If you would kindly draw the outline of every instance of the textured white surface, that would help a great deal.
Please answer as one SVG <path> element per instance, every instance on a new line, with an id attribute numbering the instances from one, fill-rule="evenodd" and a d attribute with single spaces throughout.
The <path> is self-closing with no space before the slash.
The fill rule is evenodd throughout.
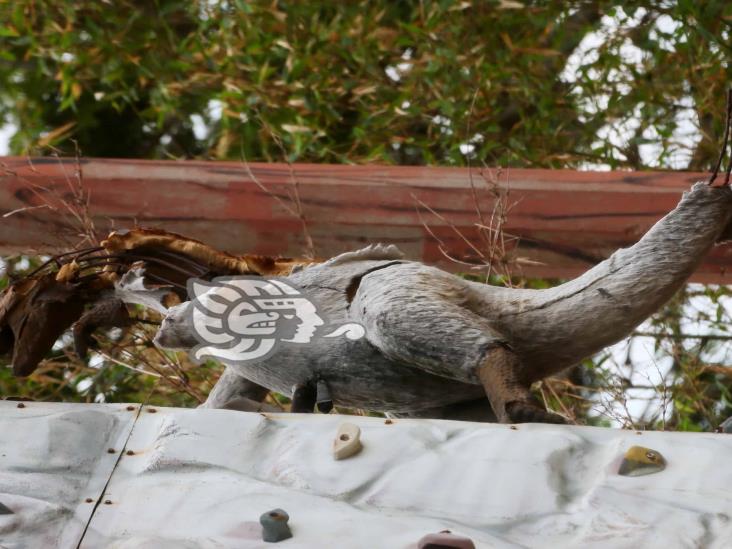
<path id="1" fill-rule="evenodd" d="M 719 434 L 645 433 L 594 428 L 536 425 L 507 426 L 431 420 L 394 420 L 391 426 L 376 418 L 312 415 L 264 415 L 222 410 L 149 409 L 126 411 L 125 405 L 76 405 L 29 403 L 21 410 L 12 402 L 0 402 L 0 501 L 17 512 L 0 518 L 0 546 L 11 548 L 75 547 L 95 506 L 81 548 L 236 548 L 273 547 L 261 541 L 259 515 L 278 506 L 288 511 L 294 537 L 277 547 L 410 548 L 425 534 L 447 528 L 472 538 L 478 547 L 590 547 L 617 548 L 732 547 L 732 436 Z M 633 479 L 615 474 L 623 452 L 634 444 L 659 450 L 669 462 L 665 472 Z M 362 430 L 363 451 L 350 459 L 334 462 L 331 453 L 332 439 L 342 421 L 355 422 Z"/>
<path id="2" fill-rule="evenodd" d="M 139 405 L 133 405 L 133 411 L 128 411 L 126 405 L 80 405 L 56 403 L 24 403 L 21 409 L 16 402 L 0 401 L 0 502 L 15 512 L 11 515 L 0 515 L 0 547 L 15 548 L 58 548 L 77 547 L 99 496 L 112 473 L 139 411 Z M 86 498 L 93 498 L 93 503 L 87 503 Z"/>

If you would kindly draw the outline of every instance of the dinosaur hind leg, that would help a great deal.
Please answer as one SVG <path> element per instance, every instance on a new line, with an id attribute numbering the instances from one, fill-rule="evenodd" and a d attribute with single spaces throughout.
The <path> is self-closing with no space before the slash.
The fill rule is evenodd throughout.
<path id="1" fill-rule="evenodd" d="M 468 285 L 464 280 L 439 270 L 417 264 L 400 264 L 368 273 L 363 277 L 354 295 L 350 308 L 351 318 L 358 321 L 365 327 L 368 341 L 387 357 L 439 376 L 473 385 L 482 385 L 496 415 L 501 422 L 535 422 L 564 423 L 562 418 L 543 409 L 530 394 L 528 377 L 518 357 L 511 351 L 507 341 L 486 318 L 474 312 Z M 436 408 L 434 400 L 422 399 L 420 409 Z M 456 395 L 455 402 L 476 398 L 472 392 L 463 399 Z"/>
<path id="2" fill-rule="evenodd" d="M 549 423 L 562 424 L 568 421 L 561 416 L 547 411 L 534 397 L 529 390 L 529 383 L 523 378 L 521 362 L 514 352 L 501 346 L 489 350 L 483 363 L 478 369 L 478 374 L 494 412 L 501 423 Z"/>

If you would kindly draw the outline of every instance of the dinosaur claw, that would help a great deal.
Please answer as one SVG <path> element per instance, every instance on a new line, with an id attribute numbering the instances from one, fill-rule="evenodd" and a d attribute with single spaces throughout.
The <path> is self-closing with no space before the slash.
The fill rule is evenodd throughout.
<path id="1" fill-rule="evenodd" d="M 528 402 L 515 401 L 506 404 L 506 412 L 509 423 L 538 423 L 561 424 L 569 424 L 568 420 L 562 416 L 548 411 L 535 404 Z"/>

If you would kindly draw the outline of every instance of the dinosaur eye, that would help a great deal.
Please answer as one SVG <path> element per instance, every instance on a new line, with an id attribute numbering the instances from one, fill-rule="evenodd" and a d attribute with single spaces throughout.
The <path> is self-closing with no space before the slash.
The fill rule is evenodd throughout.
<path id="1" fill-rule="evenodd" d="M 651 461 L 656 461 L 657 459 L 657 455 L 653 452 L 647 452 L 645 457 Z"/>

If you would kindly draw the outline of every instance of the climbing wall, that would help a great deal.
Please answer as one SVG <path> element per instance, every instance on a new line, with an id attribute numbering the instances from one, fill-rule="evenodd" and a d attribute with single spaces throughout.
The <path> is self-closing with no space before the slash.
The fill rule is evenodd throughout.
<path id="1" fill-rule="evenodd" d="M 732 435 L 640 432 L 596 428 L 536 425 L 507 426 L 431 420 L 399 420 L 331 415 L 266 415 L 223 410 L 153 408 L 134 405 L 83 405 L 0 401 L 0 505 L 0 548 L 249 548 L 274 546 L 262 540 L 261 516 L 279 508 L 289 516 L 290 537 L 275 546 L 310 548 L 415 548 L 423 536 L 445 530 L 473 540 L 475 547 L 599 547 L 614 548 L 732 547 Z M 633 446 L 644 446 L 666 459 L 666 466 L 653 474 L 626 476 L 617 474 L 625 452 Z M 341 459 L 334 459 L 334 440 L 359 435 L 362 448 L 354 454 L 341 451 Z"/>

